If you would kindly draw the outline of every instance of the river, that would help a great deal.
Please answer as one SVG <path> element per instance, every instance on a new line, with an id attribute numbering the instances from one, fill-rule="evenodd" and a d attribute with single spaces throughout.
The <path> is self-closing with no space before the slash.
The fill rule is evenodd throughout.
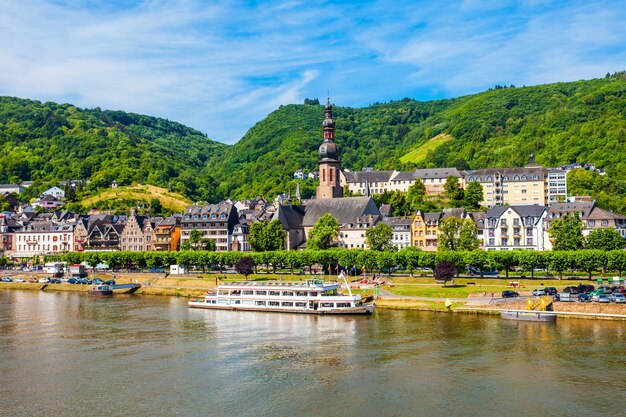
<path id="1" fill-rule="evenodd" d="M 518 323 L 491 316 L 382 310 L 369 317 L 341 317 L 266 313 L 188 310 L 185 299 L 171 297 L 123 296 L 99 299 L 76 293 L 17 291 L 0 291 L 0 416 L 500 416 L 626 416 L 626 322 L 562 319 L 556 324 Z"/>

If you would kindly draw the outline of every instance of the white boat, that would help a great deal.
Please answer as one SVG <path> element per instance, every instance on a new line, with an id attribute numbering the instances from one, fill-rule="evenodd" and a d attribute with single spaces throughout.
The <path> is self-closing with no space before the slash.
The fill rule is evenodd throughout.
<path id="1" fill-rule="evenodd" d="M 207 292 L 204 299 L 189 300 L 188 307 L 197 308 L 257 311 L 317 314 L 372 314 L 376 306 L 363 303 L 360 293 L 353 295 L 348 287 L 349 295 L 338 294 L 340 284 L 336 282 L 326 282 L 320 279 L 312 279 L 301 282 L 239 282 L 219 284 L 216 292 Z"/>

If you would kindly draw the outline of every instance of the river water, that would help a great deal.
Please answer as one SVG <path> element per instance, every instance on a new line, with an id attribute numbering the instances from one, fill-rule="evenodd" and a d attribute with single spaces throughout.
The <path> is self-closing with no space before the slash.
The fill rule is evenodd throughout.
<path id="1" fill-rule="evenodd" d="M 185 299 L 161 297 L 119 296 L 112 298 L 91 298 L 83 294 L 21 291 L 0 291 L 0 416 L 477 416 L 626 416 L 626 322 L 561 320 L 556 325 L 505 321 L 496 317 L 424 312 L 380 311 L 370 317 L 344 317 L 196 310 L 187 309 Z"/>

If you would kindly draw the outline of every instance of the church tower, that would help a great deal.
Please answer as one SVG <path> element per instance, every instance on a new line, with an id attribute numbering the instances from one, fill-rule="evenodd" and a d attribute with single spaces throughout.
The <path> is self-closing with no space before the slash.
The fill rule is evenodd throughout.
<path id="1" fill-rule="evenodd" d="M 329 97 L 325 109 L 325 119 L 323 122 L 324 142 L 320 145 L 318 152 L 319 156 L 319 185 L 316 191 L 316 199 L 340 198 L 343 197 L 343 190 L 340 184 L 340 168 L 339 151 L 337 146 L 334 142 L 334 132 L 335 122 L 332 117 L 332 107 Z"/>

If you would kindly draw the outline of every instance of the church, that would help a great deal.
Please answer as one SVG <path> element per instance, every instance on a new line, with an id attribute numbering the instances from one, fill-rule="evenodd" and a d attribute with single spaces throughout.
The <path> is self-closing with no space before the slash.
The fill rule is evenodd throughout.
<path id="1" fill-rule="evenodd" d="M 369 229 L 382 219 L 380 211 L 371 197 L 343 197 L 343 189 L 340 183 L 341 164 L 339 149 L 334 139 L 335 123 L 333 116 L 333 107 L 328 98 L 325 108 L 325 118 L 322 124 L 323 130 L 323 141 L 318 150 L 319 162 L 319 185 L 316 190 L 316 198 L 306 201 L 301 205 L 283 205 L 279 207 L 273 218 L 280 220 L 286 233 L 285 246 L 286 250 L 301 249 L 306 248 L 306 240 L 310 231 L 321 216 L 328 213 L 332 215 L 340 223 L 339 240 L 339 246 L 346 248 L 365 248 L 365 230 Z"/>

